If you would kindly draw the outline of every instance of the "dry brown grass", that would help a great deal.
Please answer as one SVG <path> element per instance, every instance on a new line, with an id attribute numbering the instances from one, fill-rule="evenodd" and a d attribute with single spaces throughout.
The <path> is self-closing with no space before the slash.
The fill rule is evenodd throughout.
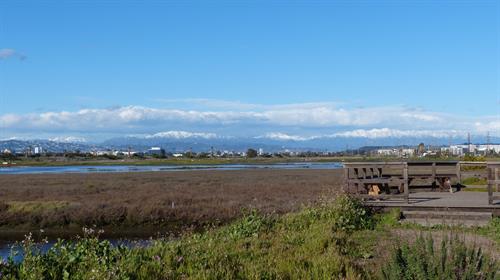
<path id="1" fill-rule="evenodd" d="M 22 227 L 41 228 L 77 226 L 87 225 L 133 227 L 140 225 L 145 226 L 199 226 L 214 223 L 224 223 L 240 216 L 243 209 L 254 208 L 264 213 L 283 213 L 296 210 L 302 205 L 316 202 L 320 198 L 340 189 L 342 174 L 341 170 L 242 170 L 238 171 L 194 171 L 172 172 L 72 174 L 0 175 L 0 227 Z"/>

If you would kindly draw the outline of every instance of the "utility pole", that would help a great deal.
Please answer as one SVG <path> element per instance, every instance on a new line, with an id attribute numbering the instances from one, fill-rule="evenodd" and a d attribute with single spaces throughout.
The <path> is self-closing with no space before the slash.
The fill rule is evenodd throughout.
<path id="1" fill-rule="evenodd" d="M 471 136 L 469 131 L 468 134 L 468 151 L 470 155 L 472 153 L 471 148 Z"/>
<path id="2" fill-rule="evenodd" d="M 487 156 L 490 152 L 490 146 L 491 142 L 490 133 L 488 130 L 487 135 L 487 145 L 486 154 Z"/>

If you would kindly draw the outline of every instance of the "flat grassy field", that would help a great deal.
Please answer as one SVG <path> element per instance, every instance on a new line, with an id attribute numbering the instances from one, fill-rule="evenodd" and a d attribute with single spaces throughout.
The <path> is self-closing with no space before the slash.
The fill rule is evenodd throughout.
<path id="1" fill-rule="evenodd" d="M 102 227 L 118 228 L 122 231 L 152 228 L 176 230 L 180 227 L 200 227 L 210 224 L 222 224 L 242 216 L 242 209 L 256 209 L 265 214 L 280 214 L 296 210 L 305 205 L 314 204 L 323 196 L 330 196 L 341 188 L 342 170 L 264 170 L 208 171 L 200 171 L 116 173 L 6 175 L 0 176 L 0 231 L 35 229 L 57 230 L 74 228 L 80 231 L 83 225 L 94 225 Z"/>

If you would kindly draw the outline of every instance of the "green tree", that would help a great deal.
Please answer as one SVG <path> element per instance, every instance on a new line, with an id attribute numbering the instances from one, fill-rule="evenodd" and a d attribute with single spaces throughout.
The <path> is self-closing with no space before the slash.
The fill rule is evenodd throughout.
<path id="1" fill-rule="evenodd" d="M 253 158 L 257 157 L 258 154 L 256 150 L 251 148 L 250 147 L 247 151 L 247 153 L 246 153 L 248 158 Z"/>

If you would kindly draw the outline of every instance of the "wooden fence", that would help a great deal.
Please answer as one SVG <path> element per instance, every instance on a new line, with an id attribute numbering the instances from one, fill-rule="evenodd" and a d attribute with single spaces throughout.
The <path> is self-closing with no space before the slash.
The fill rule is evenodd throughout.
<path id="1" fill-rule="evenodd" d="M 469 166 L 477 166 L 488 169 L 488 196 L 489 204 L 493 204 L 494 201 L 500 199 L 500 197 L 493 195 L 493 186 L 499 191 L 500 180 L 499 179 L 500 163 L 474 162 L 444 161 L 411 161 L 409 162 L 354 162 L 344 163 L 344 177 L 345 179 L 344 190 L 363 198 L 372 198 L 375 197 L 367 193 L 375 186 L 383 192 L 375 196 L 380 199 L 402 197 L 407 204 L 409 201 L 410 187 L 414 187 L 411 182 L 420 181 L 425 181 L 429 182 L 432 188 L 450 189 L 452 180 L 456 182 L 455 185 L 460 185 L 462 178 L 462 167 Z"/>

